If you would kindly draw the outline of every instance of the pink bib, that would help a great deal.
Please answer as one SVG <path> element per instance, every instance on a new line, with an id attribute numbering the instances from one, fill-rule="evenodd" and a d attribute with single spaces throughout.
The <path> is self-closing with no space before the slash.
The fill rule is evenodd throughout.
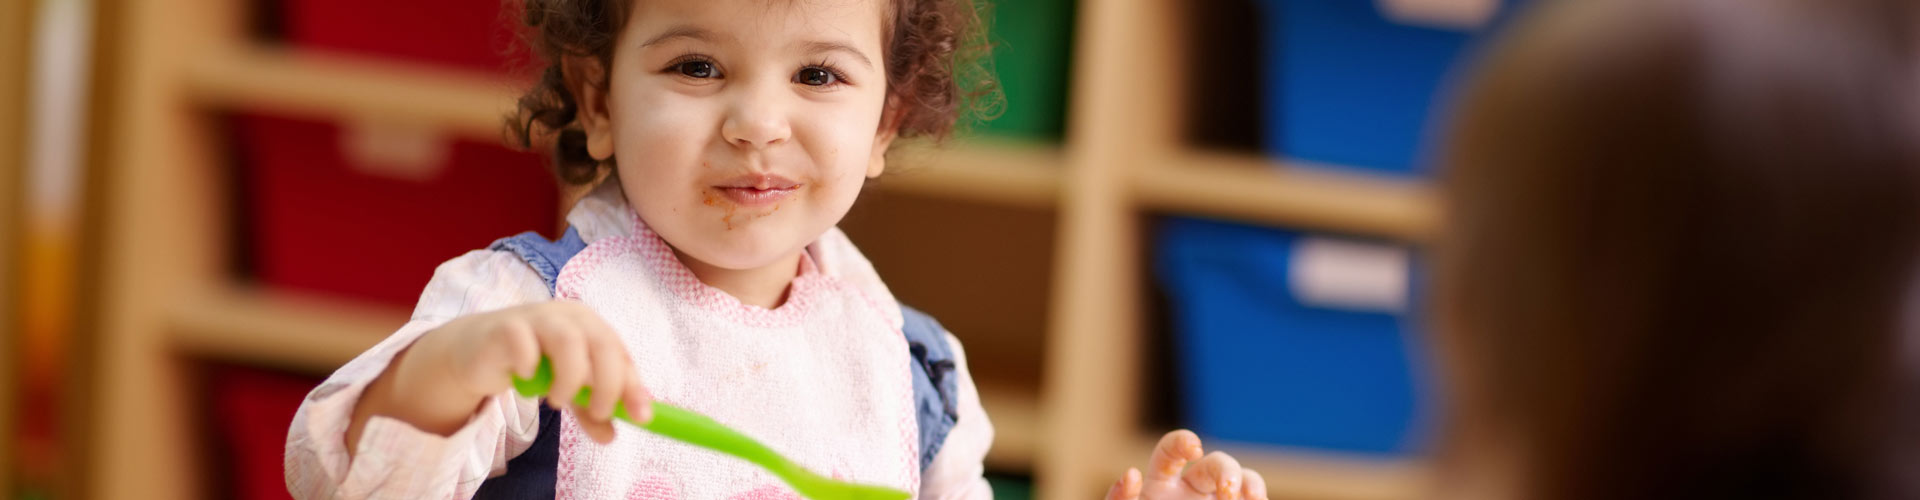
<path id="1" fill-rule="evenodd" d="M 628 212 L 635 227 L 631 235 L 600 238 L 570 260 L 559 274 L 556 296 L 586 302 L 619 332 L 649 390 L 659 399 L 709 416 L 755 438 L 811 470 L 849 480 L 918 492 L 917 444 L 907 346 L 890 299 L 884 304 L 838 277 L 821 272 L 815 258 L 853 248 L 836 229 L 810 248 L 785 304 L 772 310 L 747 305 L 697 280 L 656 234 Z M 799 499 L 782 481 L 750 463 L 621 425 L 615 442 L 602 446 L 588 439 L 571 413 L 563 412 L 557 491 L 560 499 Z"/>

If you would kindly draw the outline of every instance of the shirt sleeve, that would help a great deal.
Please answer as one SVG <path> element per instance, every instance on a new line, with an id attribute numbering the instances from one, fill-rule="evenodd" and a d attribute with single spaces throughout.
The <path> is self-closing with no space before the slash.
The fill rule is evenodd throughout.
<path id="1" fill-rule="evenodd" d="M 470 498 L 485 479 L 504 473 L 506 461 L 526 450 L 538 432 L 538 403 L 507 392 L 489 397 L 459 430 L 447 436 L 421 431 L 399 420 L 377 416 L 368 419 L 354 453 L 349 453 L 344 440 L 356 405 L 369 384 L 386 370 L 392 358 L 424 334 L 456 317 L 552 299 L 540 277 L 513 253 L 483 250 L 471 252 L 441 265 L 425 289 L 410 320 L 397 331 L 338 370 L 308 395 L 294 416 L 286 442 L 285 477 L 289 492 L 296 498 Z"/>
<path id="2" fill-rule="evenodd" d="M 958 339 L 948 333 L 946 338 L 953 351 L 958 379 L 958 416 L 943 445 L 922 477 L 920 498 L 930 500 L 991 499 L 993 495 L 984 476 L 984 460 L 994 438 L 994 429 L 982 406 L 976 386 L 971 377 L 964 351 Z"/>

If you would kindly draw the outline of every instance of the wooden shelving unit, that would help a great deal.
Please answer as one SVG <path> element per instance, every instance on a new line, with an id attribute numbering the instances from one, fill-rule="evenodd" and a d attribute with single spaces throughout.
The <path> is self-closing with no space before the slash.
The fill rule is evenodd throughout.
<path id="1" fill-rule="evenodd" d="M 235 0 L 106 0 L 97 11 L 107 18 L 105 74 L 112 120 L 96 135 L 94 150 L 110 156 L 92 195 L 106 201 L 98 274 L 94 355 L 102 370 L 94 407 L 99 415 L 143 415 L 139 418 L 93 420 L 86 475 L 91 497 L 181 499 L 208 495 L 192 456 L 191 393 L 184 376 L 191 359 L 218 359 L 323 374 L 382 339 L 406 320 L 406 310 L 248 287 L 235 282 L 226 268 L 234 236 L 224 223 L 221 141 L 211 116 L 222 111 L 263 111 L 347 122 L 370 121 L 427 127 L 471 138 L 496 138 L 518 85 L 497 77 L 402 63 L 259 46 L 245 36 L 246 3 Z M 1048 210 L 1057 217 L 1042 379 L 1026 384 L 982 383 L 982 399 L 999 429 L 990 468 L 1034 473 L 1042 499 L 1094 498 L 1128 465 L 1143 465 L 1155 430 L 1141 419 L 1143 319 L 1115 311 L 1138 311 L 1144 283 L 1138 223 L 1142 213 L 1189 214 L 1419 241 L 1434 233 L 1437 216 L 1429 189 L 1417 182 L 1324 172 L 1257 157 L 1196 150 L 1177 139 L 1184 119 L 1176 101 L 1187 81 L 1132 78 L 1139 67 L 1176 67 L 1183 36 L 1180 3 L 1086 1 L 1081 4 L 1068 136 L 1058 145 L 960 139 L 942 148 L 908 144 L 877 188 L 904 195 Z M 1236 453 L 1267 476 L 1275 498 L 1381 500 L 1418 496 L 1419 464 L 1315 456 L 1250 448 Z"/>
<path id="2" fill-rule="evenodd" d="M 1413 241 L 1426 239 L 1436 224 L 1433 197 L 1425 185 L 1408 180 L 1338 172 L 1325 167 L 1276 161 L 1242 154 L 1191 152 L 1174 154 L 1138 167 L 1133 173 L 1134 196 L 1141 208 L 1154 211 L 1219 217 L 1304 228 L 1373 235 Z"/>
<path id="3" fill-rule="evenodd" d="M 1041 499 L 1095 498 L 1129 465 L 1140 466 L 1160 429 L 1146 429 L 1142 423 L 1144 320 L 1138 315 L 1144 284 L 1139 214 L 1146 212 L 1199 215 L 1414 240 L 1434 234 L 1437 208 L 1428 189 L 1416 183 L 1305 169 L 1263 158 L 1201 151 L 1180 139 L 1188 119 L 1179 105 L 1190 82 L 1178 77 L 1139 78 L 1139 68 L 1180 68 L 1190 40 L 1187 7 L 1178 2 L 1082 2 L 1077 45 L 1057 247 L 1055 289 L 1041 409 L 1047 431 L 1036 469 Z M 1421 467 L 1414 463 L 1325 458 L 1278 451 L 1236 450 L 1237 456 L 1266 475 L 1273 498 L 1382 500 L 1417 497 Z"/>
<path id="4" fill-rule="evenodd" d="M 267 290 L 238 288 L 181 303 L 169 315 L 167 322 L 172 344 L 181 352 L 199 357 L 280 367 L 293 371 L 321 374 L 330 372 L 376 344 L 402 326 L 408 319 L 406 310 L 330 298 Z"/>
<path id="5" fill-rule="evenodd" d="M 491 75 L 390 61 L 245 45 L 247 40 L 225 40 L 210 48 L 207 56 L 193 59 L 184 69 L 190 99 L 202 106 L 231 109 L 258 109 L 346 121 L 374 119 L 434 127 L 482 139 L 503 139 L 503 118 L 512 108 L 518 83 Z"/>
<path id="6" fill-rule="evenodd" d="M 897 155 L 901 168 L 876 181 L 879 188 L 912 194 L 1028 208 L 1052 208 L 1057 204 L 1064 156 L 1057 146 L 986 140 L 961 141 L 945 145 L 908 144 Z"/>
<path id="7" fill-rule="evenodd" d="M 29 116 L 27 112 L 30 44 L 32 21 L 35 17 L 32 2 L 14 2 L 0 5 L 0 331 L 17 332 L 23 324 L 20 300 L 25 293 L 20 270 L 25 241 L 25 188 L 23 180 L 27 158 L 26 149 Z M 13 498 L 18 448 L 16 441 L 19 391 L 17 369 L 0 369 L 0 500 Z M 0 344 L 0 366 L 18 367 L 17 339 L 7 335 L 7 341 Z"/>

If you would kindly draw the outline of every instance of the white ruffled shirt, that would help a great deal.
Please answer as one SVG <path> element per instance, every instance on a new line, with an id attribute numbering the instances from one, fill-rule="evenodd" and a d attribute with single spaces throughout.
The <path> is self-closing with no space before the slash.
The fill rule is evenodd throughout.
<path id="1" fill-rule="evenodd" d="M 631 211 L 617 189 L 601 188 L 575 205 L 567 220 L 590 246 L 567 265 L 557 286 L 560 295 L 587 301 L 619 330 L 650 389 L 665 401 L 685 405 L 747 431 L 820 472 L 913 490 L 924 499 L 991 499 L 982 463 L 993 436 L 958 341 L 948 334 L 957 363 L 959 418 L 929 468 L 919 472 L 912 418 L 910 383 L 897 303 L 867 261 L 837 228 L 810 246 L 787 304 L 772 310 L 748 306 L 695 280 Z M 440 265 L 409 321 L 385 340 L 339 369 L 308 396 L 294 417 L 286 445 L 286 482 L 295 498 L 470 498 L 485 479 L 505 473 L 507 461 L 526 450 L 538 432 L 538 401 L 508 393 L 491 396 L 461 429 L 447 436 L 425 432 L 390 417 L 370 417 L 354 454 L 346 452 L 345 433 L 360 395 L 398 353 L 418 337 L 456 317 L 554 299 L 539 276 L 512 252 L 479 250 Z M 559 494 L 564 498 L 780 498 L 789 494 L 762 471 L 625 428 L 613 444 L 604 447 L 582 440 L 570 414 L 563 414 Z M 755 385 L 726 380 L 755 374 L 729 374 L 716 355 L 762 372 Z M 765 418 L 771 408 L 780 408 L 781 418 Z M 828 422 L 856 425 L 821 430 Z M 594 279 L 637 274 L 634 280 Z"/>

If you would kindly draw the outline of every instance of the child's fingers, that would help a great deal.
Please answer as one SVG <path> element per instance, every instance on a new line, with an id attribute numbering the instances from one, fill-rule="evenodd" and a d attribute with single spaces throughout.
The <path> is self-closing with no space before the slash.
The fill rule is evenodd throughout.
<path id="1" fill-rule="evenodd" d="M 1193 432 L 1183 429 L 1167 433 L 1159 442 L 1152 453 L 1149 463 L 1149 469 L 1146 475 L 1148 480 L 1163 481 L 1178 477 L 1189 461 L 1200 459 L 1202 455 L 1202 445 L 1200 439 Z"/>
<path id="2" fill-rule="evenodd" d="M 1130 497 L 1125 494 L 1126 478 L 1123 477 L 1110 486 L 1109 490 L 1103 498 L 1106 500 L 1134 500 L 1134 498 Z M 1134 470 L 1130 468 L 1130 472 Z"/>
<path id="3" fill-rule="evenodd" d="M 583 408 L 574 405 L 576 419 L 583 431 L 594 441 L 601 444 L 607 444 L 612 442 L 616 435 L 616 431 L 612 422 L 608 420 L 587 418 L 582 412 Z"/>
<path id="4" fill-rule="evenodd" d="M 524 324 L 516 323 L 508 326 L 503 339 L 506 348 L 507 362 L 515 374 L 522 378 L 531 378 L 537 370 L 541 354 L 538 340 L 534 332 Z"/>
<path id="5" fill-rule="evenodd" d="M 617 339 L 600 338 L 589 341 L 592 361 L 593 382 L 590 386 L 596 389 L 592 395 L 588 411 L 595 420 L 611 419 L 614 407 L 621 397 L 628 392 L 628 367 L 630 363 Z"/>
<path id="6" fill-rule="evenodd" d="M 637 367 L 629 361 L 626 366 L 627 383 L 623 397 L 630 416 L 636 424 L 645 424 L 651 421 L 653 416 L 651 403 L 653 398 L 639 376 Z"/>
<path id="7" fill-rule="evenodd" d="M 1242 479 L 1245 484 L 1243 489 L 1245 498 L 1249 500 L 1268 500 L 1268 495 L 1264 479 L 1260 474 L 1253 470 L 1249 469 L 1242 469 Z"/>
<path id="8" fill-rule="evenodd" d="M 1129 468 L 1125 475 L 1111 487 L 1105 500 L 1138 500 L 1142 492 L 1143 486 L 1142 477 L 1140 471 L 1134 468 Z"/>
<path id="9" fill-rule="evenodd" d="M 626 400 L 630 409 L 641 403 L 642 394 L 638 394 L 639 381 L 633 366 L 633 362 L 617 332 L 589 307 L 579 302 L 568 302 L 570 317 L 587 341 L 594 364 L 594 391 L 589 410 L 596 419 L 610 419 L 617 403 Z"/>
<path id="10" fill-rule="evenodd" d="M 1225 453 L 1215 452 L 1190 465 L 1182 476 L 1184 481 L 1190 490 L 1203 495 L 1212 495 L 1216 498 L 1231 500 L 1238 499 L 1242 482 L 1240 466 L 1235 459 Z"/>
<path id="11" fill-rule="evenodd" d="M 543 352 L 550 358 L 554 373 L 553 383 L 548 398 L 550 406 L 564 409 L 586 382 L 591 365 L 584 338 L 572 325 L 559 321 L 545 320 L 535 325 Z"/>

